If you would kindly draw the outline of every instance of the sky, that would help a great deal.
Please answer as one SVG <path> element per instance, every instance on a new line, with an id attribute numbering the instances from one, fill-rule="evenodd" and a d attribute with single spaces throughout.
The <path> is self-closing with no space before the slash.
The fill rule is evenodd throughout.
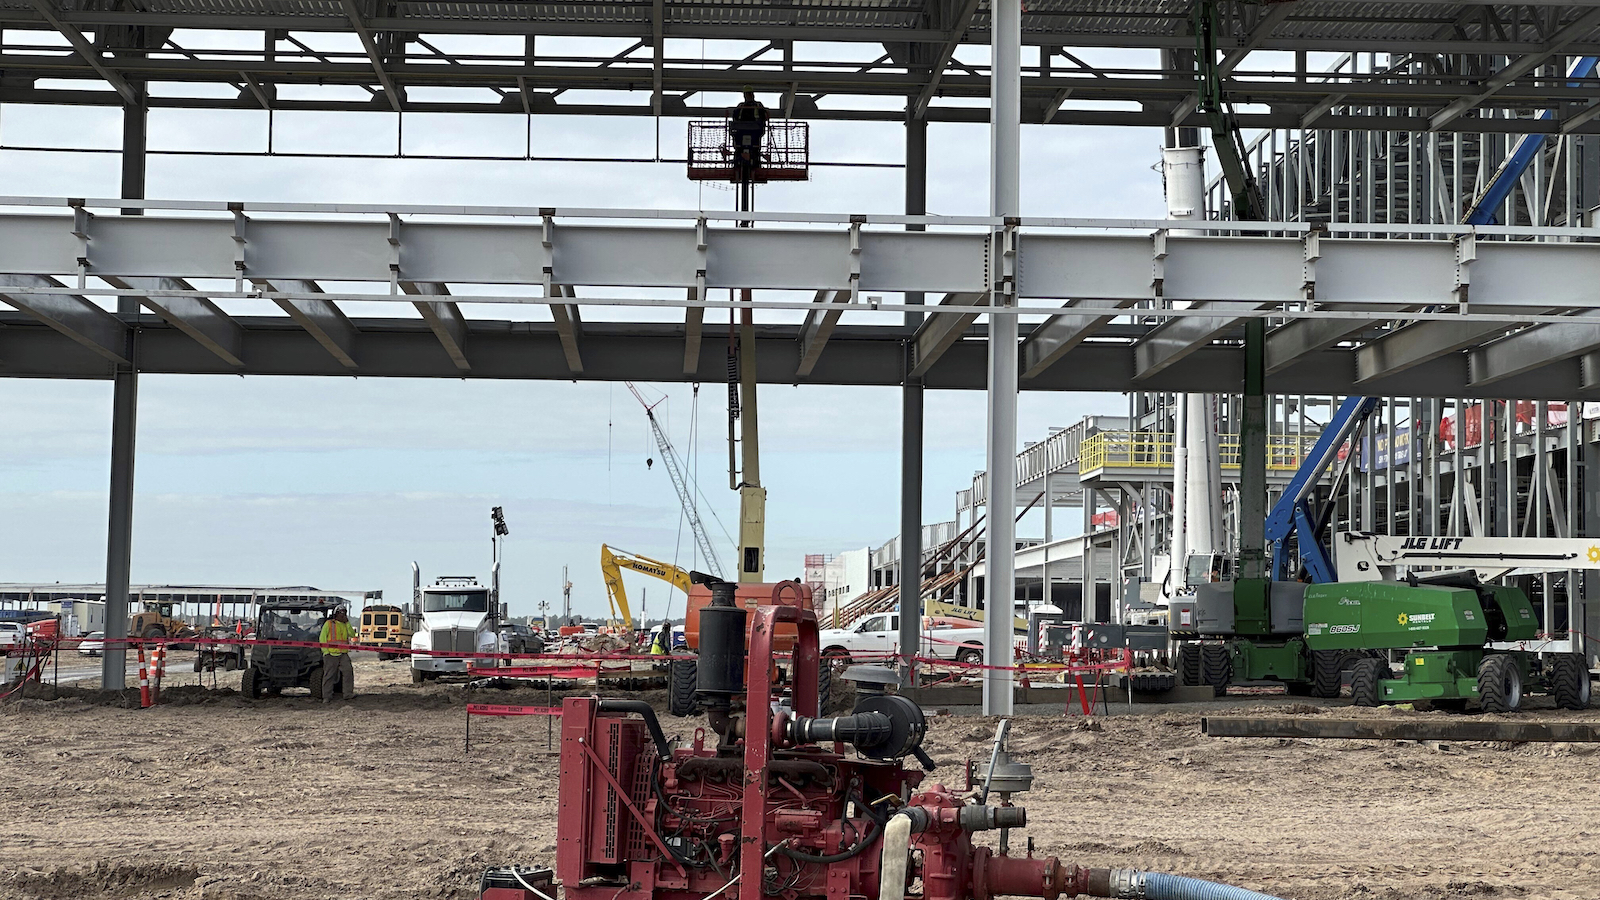
<path id="1" fill-rule="evenodd" d="M 514 615 L 537 614 L 540 601 L 559 608 L 562 566 L 569 567 L 574 612 L 595 615 L 607 608 L 597 560 L 601 543 L 689 566 L 692 543 L 642 408 L 623 386 L 600 383 L 145 375 L 141 376 L 132 573 L 134 583 L 306 584 L 407 598 L 413 559 L 426 577 L 489 573 L 489 507 L 503 505 L 511 532 L 504 549 L 503 594 Z M 732 193 L 690 183 L 681 165 L 159 156 L 149 157 L 147 197 L 161 199 L 729 209 Z M 800 576 L 803 555 L 881 545 L 898 532 L 900 393 L 892 388 L 762 386 L 760 393 L 769 580 Z M 104 579 L 111 384 L 0 378 L 0 582 L 99 582 Z M 1141 217 L 1162 215 L 1159 129 L 1026 126 L 1023 143 L 1023 215 Z M 712 382 L 697 400 L 690 385 L 643 386 L 697 478 L 706 526 L 729 558 L 739 504 L 727 481 L 726 390 Z M 925 522 L 952 519 L 954 496 L 984 464 L 984 395 L 978 392 L 927 393 Z M 756 199 L 763 210 L 902 213 L 903 173 L 897 168 L 813 168 L 810 182 L 764 187 Z M 935 215 L 987 213 L 987 126 L 935 124 L 929 128 L 928 208 Z M 0 194 L 112 197 L 119 191 L 116 154 L 0 150 Z M 380 152 L 394 149 L 396 116 L 386 113 L 276 114 L 272 141 L 279 152 Z M 105 149 L 119 145 L 119 111 L 2 105 L 0 145 Z M 658 127 L 653 120 L 548 117 L 533 120 L 534 155 L 652 156 Z M 520 116 L 406 116 L 407 153 L 522 153 L 526 120 Z M 255 150 L 267 145 L 267 113 L 153 111 L 149 122 L 153 149 Z M 904 142 L 900 125 L 816 122 L 811 133 L 813 159 L 899 163 Z M 1125 414 L 1125 395 L 1024 392 L 1019 406 L 1018 448 L 1089 414 Z M 630 575 L 630 597 L 658 616 L 667 586 Z M 661 120 L 664 154 L 682 145 L 684 120 Z M 1025 519 L 1020 534 L 1043 530 Z"/>

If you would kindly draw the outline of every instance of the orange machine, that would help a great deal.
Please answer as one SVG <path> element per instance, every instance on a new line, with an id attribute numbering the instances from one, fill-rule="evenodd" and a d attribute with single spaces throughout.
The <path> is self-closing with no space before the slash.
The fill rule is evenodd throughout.
<path id="1" fill-rule="evenodd" d="M 774 593 L 779 584 L 737 584 L 736 598 L 739 604 L 753 611 L 759 605 L 775 605 L 794 606 L 815 612 L 812 589 L 797 581 L 788 583 L 775 600 Z M 689 649 L 698 651 L 699 646 L 699 618 L 701 609 L 710 604 L 712 594 L 708 584 L 695 584 L 689 592 L 685 625 L 685 638 Z M 779 622 L 774 635 L 774 651 L 781 653 L 789 653 L 797 638 L 797 625 Z"/>

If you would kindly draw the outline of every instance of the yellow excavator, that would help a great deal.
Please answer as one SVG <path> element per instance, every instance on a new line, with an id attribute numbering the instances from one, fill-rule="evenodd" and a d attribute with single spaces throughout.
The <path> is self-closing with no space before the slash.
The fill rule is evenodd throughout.
<path id="1" fill-rule="evenodd" d="M 667 582 L 688 595 L 692 586 L 690 572 L 672 565 L 643 556 L 601 545 L 601 567 L 614 619 L 619 617 L 625 630 L 631 634 L 634 629 L 634 621 L 626 595 L 621 573 L 622 569 L 632 570 Z"/>

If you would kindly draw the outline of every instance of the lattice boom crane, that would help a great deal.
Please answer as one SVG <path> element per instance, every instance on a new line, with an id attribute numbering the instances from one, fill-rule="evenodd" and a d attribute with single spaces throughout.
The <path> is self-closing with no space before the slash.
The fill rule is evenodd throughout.
<path id="1" fill-rule="evenodd" d="M 653 434 L 663 461 L 678 495 L 698 548 L 706 566 L 712 574 L 722 578 L 720 561 L 711 544 L 709 537 L 699 516 L 685 475 L 672 445 L 653 413 L 654 405 L 648 402 L 632 382 L 625 382 L 628 389 L 644 408 Z"/>

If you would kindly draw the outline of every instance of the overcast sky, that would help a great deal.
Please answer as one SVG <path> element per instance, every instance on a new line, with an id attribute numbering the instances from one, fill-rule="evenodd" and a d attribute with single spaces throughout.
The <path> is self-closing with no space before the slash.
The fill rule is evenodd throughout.
<path id="1" fill-rule="evenodd" d="M 504 568 L 505 595 L 515 615 L 534 613 L 541 599 L 558 605 L 562 565 L 570 566 L 575 611 L 600 613 L 606 605 L 597 559 L 600 542 L 687 565 L 691 551 L 673 488 L 660 464 L 641 407 L 620 384 L 371 379 L 142 376 L 132 579 L 146 583 L 302 584 L 409 596 L 409 562 L 419 561 L 425 576 L 489 572 L 488 508 L 504 505 L 511 530 Z M 732 193 L 689 183 L 680 165 L 150 156 L 147 196 L 165 199 L 643 207 L 729 209 Z M 762 477 L 768 489 L 768 580 L 801 575 L 801 556 L 881 544 L 898 530 L 899 391 L 893 388 L 761 387 Z M 109 383 L 0 379 L 5 428 L 0 445 L 0 581 L 103 581 L 111 390 Z M 1024 129 L 1022 202 L 1024 215 L 1157 216 L 1162 213 L 1159 130 L 1035 126 Z M 925 522 L 951 519 L 955 494 L 983 464 L 984 397 L 975 391 L 928 393 Z M 717 538 L 736 523 L 738 496 L 726 488 L 726 389 L 710 383 L 698 403 L 700 435 L 691 454 L 692 393 L 689 385 L 655 386 L 673 441 L 696 462 L 708 526 Z M 903 212 L 903 172 L 893 168 L 813 168 L 811 182 L 761 189 L 758 209 L 863 213 Z M 929 213 L 987 213 L 987 126 L 930 126 Z M 48 153 L 0 150 L 5 194 L 112 197 L 119 191 L 116 154 Z M 0 145 L 111 148 L 119 142 L 120 112 L 108 110 L 0 106 Z M 383 152 L 394 148 L 394 114 L 277 114 L 273 142 L 278 151 Z M 545 118 L 533 122 L 533 154 L 653 156 L 657 125 L 652 120 Z M 522 153 L 522 116 L 406 116 L 407 153 Z M 156 111 L 149 122 L 152 148 L 253 150 L 266 147 L 266 113 Z M 904 144 L 900 125 L 818 122 L 812 130 L 812 159 L 899 163 Z M 1018 446 L 1089 414 L 1124 414 L 1124 395 L 1027 392 L 1021 402 Z M 663 155 L 679 155 L 685 121 L 660 122 Z M 632 595 L 648 589 L 655 614 L 666 591 L 660 582 L 630 580 Z"/>

